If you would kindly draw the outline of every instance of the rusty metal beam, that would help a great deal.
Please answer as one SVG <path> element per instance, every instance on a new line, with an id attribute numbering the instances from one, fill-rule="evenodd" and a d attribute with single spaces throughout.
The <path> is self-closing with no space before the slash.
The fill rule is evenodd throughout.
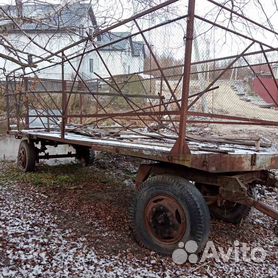
<path id="1" fill-rule="evenodd" d="M 267 215 L 275 220 L 278 220 L 278 212 L 277 210 L 262 202 L 256 200 L 250 197 L 245 200 L 239 200 L 236 202 L 249 206 L 249 207 L 253 207 L 255 208 L 264 214 Z"/>
<path id="2" fill-rule="evenodd" d="M 171 154 L 175 156 L 181 156 L 190 153 L 190 150 L 185 141 L 186 131 L 186 126 L 187 114 L 189 109 L 188 104 L 188 100 L 189 94 L 191 65 L 192 53 L 193 42 L 194 30 L 195 4 L 195 0 L 189 0 L 188 5 L 188 15 L 187 20 L 186 39 L 185 45 L 184 64 L 184 69 L 183 78 L 182 93 L 180 114 L 179 137 L 171 151 Z"/>

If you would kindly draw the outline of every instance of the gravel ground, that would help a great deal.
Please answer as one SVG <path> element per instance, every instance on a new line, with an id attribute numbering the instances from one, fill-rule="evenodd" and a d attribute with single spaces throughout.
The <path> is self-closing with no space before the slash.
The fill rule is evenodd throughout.
<path id="1" fill-rule="evenodd" d="M 138 161 L 114 156 L 99 156 L 94 166 L 87 168 L 80 168 L 75 165 L 59 166 L 39 166 L 37 173 L 24 175 L 17 171 L 13 163 L 0 163 L 0 277 L 135 277 L 277 277 L 277 240 L 273 231 L 276 222 L 254 210 L 245 221 L 238 226 L 212 220 L 211 234 L 210 238 L 217 248 L 221 247 L 225 250 L 233 246 L 235 239 L 241 244 L 246 242 L 250 248 L 263 247 L 266 252 L 266 259 L 261 263 L 236 261 L 234 252 L 229 262 L 218 262 L 213 259 L 208 259 L 203 262 L 195 264 L 186 263 L 182 265 L 175 264 L 171 258 L 162 257 L 137 245 L 132 237 L 129 227 L 126 213 L 131 195 L 134 194 L 132 184 Z M 276 205 L 277 190 L 267 191 L 260 198 L 272 205 Z"/>

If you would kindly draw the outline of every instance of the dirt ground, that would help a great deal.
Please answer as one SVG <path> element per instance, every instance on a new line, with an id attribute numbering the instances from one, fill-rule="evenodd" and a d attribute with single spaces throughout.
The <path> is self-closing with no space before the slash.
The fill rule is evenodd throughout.
<path id="1" fill-rule="evenodd" d="M 277 277 L 278 273 L 277 253 L 278 239 L 274 233 L 275 221 L 253 209 L 249 215 L 240 225 L 233 225 L 212 219 L 210 238 L 218 250 L 223 249 L 226 253 L 229 248 L 235 246 L 235 241 L 239 241 L 239 247 L 246 243 L 251 248 L 263 248 L 267 257 L 261 262 L 237 260 L 235 248 L 227 262 L 210 259 L 194 264 L 188 262 L 182 265 L 176 265 L 170 257 L 163 257 L 137 245 L 129 227 L 127 212 L 135 192 L 134 181 L 138 167 L 141 161 L 137 159 L 99 153 L 93 166 L 82 168 L 75 163 L 55 166 L 39 165 L 35 173 L 23 174 L 17 170 L 14 162 L 0 162 L 0 277 L 83 277 L 232 277 Z M 239 126 L 211 125 L 203 128 L 193 126 L 189 127 L 190 133 L 207 136 L 260 138 L 264 141 L 271 142 L 274 149 L 278 149 L 278 129 L 273 127 Z M 243 102 L 228 88 L 223 88 L 229 96 L 224 98 L 218 93 L 214 101 L 224 112 L 233 109 L 232 114 L 240 116 L 252 115 L 259 118 L 261 113 L 269 120 L 278 120 L 278 111 L 254 108 L 252 104 Z M 259 199 L 277 208 L 277 187 L 271 190 L 261 187 L 257 193 Z"/>
<path id="2" fill-rule="evenodd" d="M 261 108 L 257 105 L 253 103 L 242 100 L 231 87 L 229 83 L 220 81 L 219 83 L 220 87 L 216 91 L 212 93 L 207 95 L 206 98 L 208 103 L 208 107 L 211 111 L 227 115 L 243 117 L 258 119 L 269 121 L 278 121 L 278 110 L 273 109 Z"/>
<path id="3" fill-rule="evenodd" d="M 134 240 L 129 227 L 127 216 L 127 211 L 134 192 L 134 179 L 140 161 L 135 159 L 98 153 L 94 166 L 83 168 L 75 164 L 56 166 L 39 165 L 35 173 L 23 174 L 17 170 L 14 163 L 8 162 L 0 162 L 0 277 L 183 277 L 277 277 L 277 248 L 278 242 L 273 231 L 276 222 L 256 211 L 252 211 L 247 219 L 237 226 L 217 221 L 212 219 L 210 238 L 217 248 L 221 247 L 227 250 L 237 240 L 241 243 L 245 243 L 252 248 L 261 246 L 266 252 L 266 259 L 259 263 L 254 262 L 236 261 L 234 253 L 228 262 L 218 261 L 208 258 L 205 262 L 194 264 L 186 263 L 182 265 L 175 264 L 171 258 L 161 256 L 138 246 Z M 276 202 L 277 190 L 268 191 L 261 188 L 259 198 L 275 206 Z"/>

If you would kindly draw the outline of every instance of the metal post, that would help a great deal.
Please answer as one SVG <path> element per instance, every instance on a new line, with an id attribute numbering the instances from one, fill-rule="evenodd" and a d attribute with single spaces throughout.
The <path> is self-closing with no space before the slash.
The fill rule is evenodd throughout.
<path id="1" fill-rule="evenodd" d="M 97 91 L 96 100 L 96 114 L 98 114 L 99 107 L 98 103 L 99 105 L 99 97 L 98 95 L 100 83 L 99 79 L 97 79 L 96 85 L 97 83 L 96 87 L 97 85 L 96 93 Z M 98 119 L 96 116 L 96 127 L 98 127 Z"/>
<path id="2" fill-rule="evenodd" d="M 181 104 L 180 115 L 179 136 L 171 152 L 174 156 L 178 155 L 180 156 L 191 153 L 187 145 L 185 141 L 188 106 L 188 102 L 190 85 L 191 61 L 192 57 L 192 49 L 194 30 L 194 24 L 195 4 L 195 0 L 189 0 L 188 9 L 187 25 L 186 38 L 185 48 L 184 67 L 183 80 L 182 93 Z"/>
<path id="3" fill-rule="evenodd" d="M 81 91 L 79 94 L 79 99 L 80 113 L 80 123 L 82 126 L 83 122 L 83 96 Z"/>
<path id="4" fill-rule="evenodd" d="M 9 133 L 10 129 L 10 106 L 9 91 L 9 80 L 7 75 L 6 80 L 5 88 L 6 94 L 6 106 L 7 122 L 7 130 Z"/>
<path id="5" fill-rule="evenodd" d="M 28 86 L 28 77 L 24 77 L 24 89 L 25 103 L 24 101 L 25 105 L 26 112 L 25 121 L 25 128 L 28 129 L 29 129 L 29 103 Z"/>
<path id="6" fill-rule="evenodd" d="M 162 110 L 163 100 L 163 78 L 161 75 L 160 80 L 160 92 L 158 93 L 159 97 L 159 112 L 160 114 Z M 159 115 L 158 118 L 159 123 L 162 125 L 162 115 Z"/>
<path id="7" fill-rule="evenodd" d="M 61 132 L 61 138 L 63 138 L 64 140 L 65 135 L 66 117 L 67 117 L 66 108 L 67 104 L 66 87 L 65 75 L 64 71 L 64 67 L 65 59 L 64 52 L 62 52 L 62 64 L 61 62 L 62 70 L 62 115 Z M 54 116 L 55 118 L 55 115 Z"/>
<path id="8" fill-rule="evenodd" d="M 14 77 L 15 89 L 15 100 L 16 116 L 17 130 L 19 131 L 21 129 L 20 126 L 20 102 L 22 90 L 22 87 L 20 86 L 20 82 L 19 80 L 17 85 L 17 81 L 14 75 L 13 79 Z"/>

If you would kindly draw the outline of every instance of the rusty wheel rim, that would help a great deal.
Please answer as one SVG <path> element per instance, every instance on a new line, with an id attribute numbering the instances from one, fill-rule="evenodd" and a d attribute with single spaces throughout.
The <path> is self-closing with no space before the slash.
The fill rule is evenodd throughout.
<path id="1" fill-rule="evenodd" d="M 148 203 L 145 209 L 145 224 L 147 228 L 148 233 L 157 241 L 163 244 L 172 244 L 177 243 L 182 240 L 183 237 L 186 230 L 186 217 L 183 209 L 176 199 L 168 195 L 160 195 L 151 199 Z"/>
<path id="2" fill-rule="evenodd" d="M 23 170 L 26 166 L 27 159 L 26 150 L 22 147 L 21 147 L 18 154 L 18 164 Z"/>

